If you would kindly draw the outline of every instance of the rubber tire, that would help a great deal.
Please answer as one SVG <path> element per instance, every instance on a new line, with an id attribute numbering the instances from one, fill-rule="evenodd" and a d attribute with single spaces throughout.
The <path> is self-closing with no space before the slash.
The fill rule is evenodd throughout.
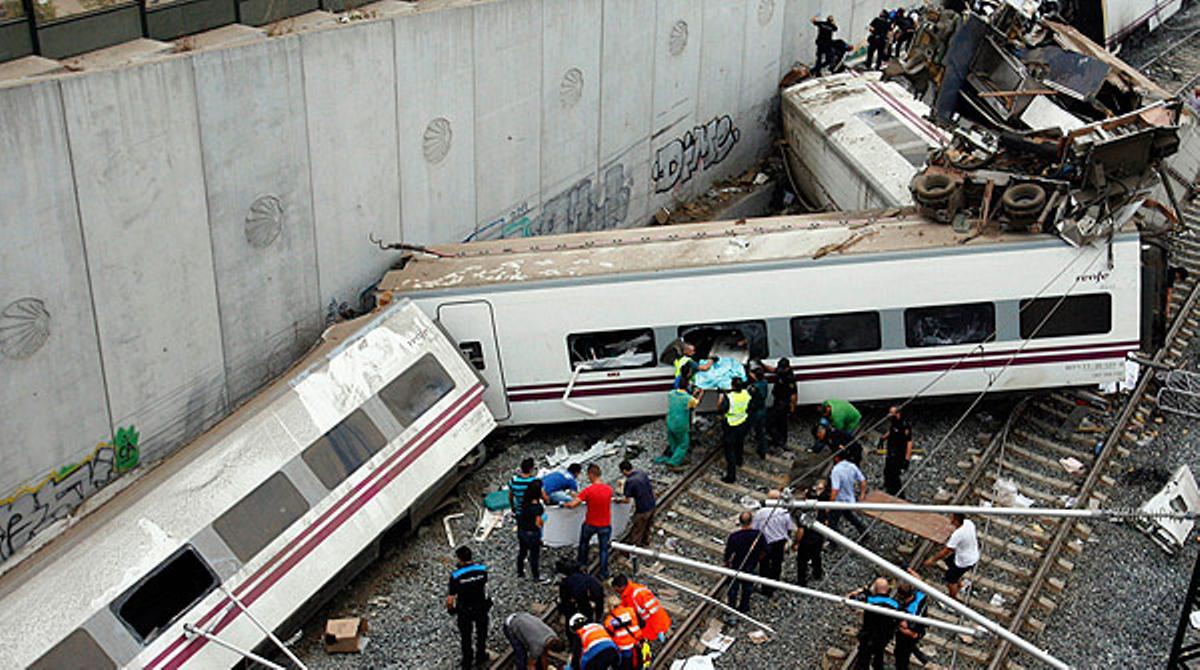
<path id="1" fill-rule="evenodd" d="M 1046 191 L 1038 184 L 1026 183 L 1012 186 L 1005 190 L 1001 202 L 1006 211 L 1015 215 L 1030 215 L 1041 211 L 1046 202 Z"/>
<path id="2" fill-rule="evenodd" d="M 913 180 L 912 187 L 915 197 L 920 203 L 941 203 L 946 201 L 957 188 L 957 184 L 949 176 L 936 173 L 923 173 Z"/>

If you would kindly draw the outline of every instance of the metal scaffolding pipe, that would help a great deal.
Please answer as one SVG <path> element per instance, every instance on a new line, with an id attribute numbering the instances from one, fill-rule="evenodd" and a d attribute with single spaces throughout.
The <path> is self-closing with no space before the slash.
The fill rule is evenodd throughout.
<path id="1" fill-rule="evenodd" d="M 690 559 L 685 557 L 617 542 L 613 542 L 611 546 L 615 549 L 691 568 L 800 594 L 892 617 L 947 630 L 965 635 L 980 636 L 986 632 L 982 627 L 971 628 L 928 617 L 922 617 L 833 594 L 808 588 Z"/>
<path id="2" fill-rule="evenodd" d="M 202 637 L 215 644 L 239 655 L 246 659 L 260 664 L 272 670 L 287 670 L 287 669 L 252 652 L 241 648 L 223 640 L 217 636 L 195 626 L 191 624 L 184 624 L 183 628 L 186 634 L 193 636 L 197 636 Z"/>
<path id="3" fill-rule="evenodd" d="M 802 520 L 805 527 L 814 530 L 863 558 L 877 565 L 885 571 L 923 591 L 930 597 L 978 624 L 984 628 L 1042 661 L 1060 670 L 1072 670 L 1070 666 L 1012 632 L 897 566 L 827 526 L 810 518 L 806 518 Z"/>
<path id="4" fill-rule="evenodd" d="M 1123 518 L 1193 519 L 1200 517 L 1200 512 L 1189 511 L 1181 512 L 1151 512 L 1134 509 L 1093 509 L 1005 507 L 957 505 L 933 505 L 909 503 L 836 502 L 832 501 L 766 499 L 763 504 L 770 507 L 788 507 L 802 511 L 833 510 L 934 513 L 948 514 L 955 513 L 970 515 L 1058 517 L 1102 519 Z"/>
<path id="5" fill-rule="evenodd" d="M 242 611 L 252 623 L 256 627 L 274 643 L 288 658 L 293 663 L 301 670 L 308 670 L 307 666 L 271 631 L 264 626 L 249 610 L 242 602 L 242 601 L 223 585 L 219 587 L 226 597 Z"/>
<path id="6" fill-rule="evenodd" d="M 778 632 L 769 625 L 757 620 L 718 600 L 660 575 L 654 574 L 650 574 L 648 577 L 700 599 L 726 611 L 731 614 L 748 621 L 774 635 Z"/>

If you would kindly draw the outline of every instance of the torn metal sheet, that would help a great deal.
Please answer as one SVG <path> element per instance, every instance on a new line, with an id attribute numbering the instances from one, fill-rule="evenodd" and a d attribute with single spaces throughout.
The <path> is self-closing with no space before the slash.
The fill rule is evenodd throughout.
<path id="1" fill-rule="evenodd" d="M 1093 99 L 1100 90 L 1111 69 L 1109 65 L 1098 59 L 1087 56 L 1076 51 L 1068 51 L 1060 47 L 1051 45 L 1031 49 L 1022 55 L 1021 59 L 1032 75 L 1036 77 L 1048 87 L 1077 100 L 1083 101 Z"/>
<path id="2" fill-rule="evenodd" d="M 1035 96 L 1020 117 L 1020 121 L 1032 129 L 1039 131 L 1053 129 L 1057 129 L 1065 133 L 1081 128 L 1085 125 L 1084 121 L 1064 109 L 1045 96 Z"/>
<path id="3" fill-rule="evenodd" d="M 1195 512 L 1200 510 L 1200 489 L 1189 467 L 1185 464 L 1178 468 L 1164 487 L 1140 507 L 1143 512 Z M 1136 522 L 1139 528 L 1171 555 L 1178 552 L 1190 536 L 1195 524 L 1194 520 L 1177 518 L 1139 518 Z"/>

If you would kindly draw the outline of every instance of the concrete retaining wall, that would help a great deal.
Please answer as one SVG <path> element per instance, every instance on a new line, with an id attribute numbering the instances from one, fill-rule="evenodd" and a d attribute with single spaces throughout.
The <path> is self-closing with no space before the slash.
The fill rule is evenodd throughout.
<path id="1" fill-rule="evenodd" d="M 268 39 L 236 48 L 179 54 L 146 64 L 0 88 L 0 395 L 0 427 L 6 439 L 0 478 L 0 512 L 0 559 L 8 557 L 41 528 L 68 513 L 91 488 L 43 502 L 37 492 L 61 483 L 121 426 L 137 426 L 142 461 L 157 459 L 204 430 L 301 354 L 342 304 L 357 307 L 360 296 L 396 258 L 368 243 L 368 237 L 430 243 L 603 229 L 644 224 L 659 206 L 671 206 L 748 167 L 770 147 L 777 77 L 794 62 L 812 57 L 811 15 L 834 13 L 853 37 L 861 37 L 879 1 L 809 0 L 510 0 L 431 2 L 392 17 Z"/>

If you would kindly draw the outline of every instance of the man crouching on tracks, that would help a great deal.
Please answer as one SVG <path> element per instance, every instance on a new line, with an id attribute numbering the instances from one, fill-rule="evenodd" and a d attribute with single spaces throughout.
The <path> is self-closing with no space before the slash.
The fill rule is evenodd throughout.
<path id="1" fill-rule="evenodd" d="M 978 540 L 974 523 L 961 514 L 953 513 L 950 518 L 955 529 L 948 539 L 945 546 L 936 554 L 925 561 L 925 566 L 932 566 L 942 559 L 947 559 L 947 568 L 945 574 L 945 581 L 949 595 L 957 600 L 963 576 L 976 565 L 980 557 Z"/>
<path id="2" fill-rule="evenodd" d="M 863 623 L 858 635 L 859 645 L 856 667 L 860 670 L 866 670 L 870 667 L 876 670 L 883 670 L 885 647 L 892 638 L 896 629 L 896 619 L 880 613 L 864 610 L 863 615 Z M 894 610 L 900 610 L 899 604 L 890 596 L 890 584 L 885 577 L 877 577 L 869 586 L 850 592 L 846 597 L 863 601 L 869 604 Z"/>

